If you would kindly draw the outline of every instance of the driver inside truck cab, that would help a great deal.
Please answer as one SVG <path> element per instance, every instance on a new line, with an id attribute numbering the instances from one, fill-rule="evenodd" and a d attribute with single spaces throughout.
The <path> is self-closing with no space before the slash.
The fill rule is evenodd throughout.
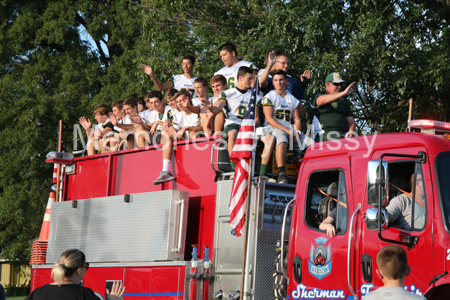
<path id="1" fill-rule="evenodd" d="M 411 176 L 411 193 L 408 193 L 398 188 L 399 194 L 391 200 L 386 208 L 388 215 L 388 224 L 391 224 L 402 229 L 411 230 L 424 228 L 426 219 L 426 204 L 424 187 L 423 182 L 423 178 L 421 174 L 417 174 L 416 183 L 414 188 L 414 172 Z M 415 188 L 415 201 L 412 201 L 412 195 L 414 192 Z M 411 217 L 413 212 L 412 208 L 414 204 L 414 218 Z M 411 222 L 413 218 L 415 222 Z"/>
<path id="2" fill-rule="evenodd" d="M 404 230 L 424 229 L 426 218 L 426 204 L 425 193 L 422 174 L 419 172 L 416 179 L 415 189 L 414 186 L 414 172 L 411 176 L 411 194 L 399 188 L 391 181 L 390 185 L 398 190 L 398 195 L 391 199 L 386 209 L 388 216 L 388 222 L 389 226 L 394 226 Z M 335 229 L 335 219 L 332 217 L 336 215 L 336 209 L 335 207 L 323 222 L 319 225 L 319 229 L 326 231 L 328 236 L 332 237 L 336 234 Z M 412 207 L 414 204 L 414 222 L 412 222 L 412 216 L 413 212 Z M 415 195 L 415 200 L 413 204 L 412 197 L 413 192 Z"/>

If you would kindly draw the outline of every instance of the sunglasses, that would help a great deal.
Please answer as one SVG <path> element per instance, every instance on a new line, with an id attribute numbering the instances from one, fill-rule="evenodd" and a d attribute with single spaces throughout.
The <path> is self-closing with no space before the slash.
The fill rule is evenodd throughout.
<path id="1" fill-rule="evenodd" d="M 86 272 L 89 268 L 89 263 L 87 262 L 86 261 L 84 267 L 86 268 Z"/>
<path id="2" fill-rule="evenodd" d="M 341 86 L 342 88 L 343 84 L 341 83 L 334 83 L 332 82 L 334 86 L 338 86 L 336 87 Z"/>

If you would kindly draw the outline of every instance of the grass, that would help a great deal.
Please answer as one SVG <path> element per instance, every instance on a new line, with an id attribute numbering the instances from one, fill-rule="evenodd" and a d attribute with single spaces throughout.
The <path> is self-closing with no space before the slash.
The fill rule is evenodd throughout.
<path id="1" fill-rule="evenodd" d="M 25 296 L 20 296 L 16 297 L 6 297 L 6 300 L 23 300 L 27 297 Z"/>

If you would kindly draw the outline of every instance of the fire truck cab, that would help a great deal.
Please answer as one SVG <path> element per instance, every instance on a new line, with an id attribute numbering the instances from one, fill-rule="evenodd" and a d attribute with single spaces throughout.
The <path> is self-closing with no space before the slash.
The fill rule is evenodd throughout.
<path id="1" fill-rule="evenodd" d="M 416 294 L 426 295 L 427 299 L 443 299 L 449 297 L 450 291 L 448 270 L 450 265 L 450 238 L 448 182 L 450 157 L 448 137 L 418 133 L 393 133 L 359 137 L 346 140 L 337 140 L 317 145 L 308 151 L 302 162 L 296 189 L 288 250 L 287 274 L 288 288 L 287 298 L 302 299 L 355 299 L 363 297 L 366 293 L 383 285 L 382 281 L 376 276 L 376 255 L 381 248 L 389 244 L 399 244 L 406 249 L 412 272 L 406 279 L 404 288 Z M 388 223 L 385 208 L 394 197 L 411 191 L 414 196 L 423 193 L 423 208 L 416 205 L 410 216 L 411 228 L 403 228 L 395 222 Z M 317 211 L 326 191 L 334 183 L 336 187 L 334 196 L 337 200 L 337 217 L 335 221 L 336 236 L 330 237 L 318 227 Z M 415 126 L 421 126 L 420 121 L 416 121 Z"/>
<path id="2" fill-rule="evenodd" d="M 405 288 L 413 293 L 426 295 L 427 299 L 443 299 L 450 294 L 450 183 L 450 142 L 448 137 L 422 133 L 391 133 L 336 140 L 311 145 L 302 159 L 296 184 L 280 184 L 267 182 L 262 178 L 254 176 L 251 185 L 248 243 L 247 251 L 243 251 L 244 237 L 236 237 L 229 224 L 230 214 L 228 207 L 232 185 L 229 174 L 218 172 L 214 165 L 220 143 L 211 138 L 177 142 L 173 162 L 176 180 L 162 185 L 152 185 L 162 166 L 161 153 L 154 147 L 123 151 L 76 158 L 66 162 L 59 202 L 53 204 L 52 208 L 46 264 L 32 266 L 32 290 L 51 281 L 50 274 L 52 266 L 65 249 L 76 248 L 82 249 L 91 265 L 82 282 L 104 298 L 105 290 L 113 280 L 122 280 L 127 288 L 123 299 L 357 299 L 384 284 L 376 275 L 376 255 L 383 246 L 394 243 L 405 247 L 412 270 L 405 282 Z M 403 228 L 395 222 L 390 222 L 386 209 L 392 199 L 401 194 L 412 192 L 413 198 L 420 193 L 415 187 L 421 179 L 423 208 L 412 209 L 410 230 Z M 332 208 L 336 209 L 335 234 L 332 238 L 318 226 Z M 244 286 L 240 281 L 244 273 Z"/>

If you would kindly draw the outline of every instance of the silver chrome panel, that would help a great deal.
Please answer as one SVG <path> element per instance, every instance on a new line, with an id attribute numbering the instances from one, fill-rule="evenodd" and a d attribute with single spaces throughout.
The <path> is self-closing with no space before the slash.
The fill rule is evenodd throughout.
<path id="1" fill-rule="evenodd" d="M 72 248 L 76 248 L 85 252 L 88 261 L 93 263 L 122 262 L 137 262 L 183 260 L 185 244 L 189 193 L 175 190 L 148 192 L 149 193 L 130 194 L 129 203 L 124 201 L 124 195 L 80 200 L 76 201 L 76 208 L 73 207 L 74 201 L 57 202 L 53 204 L 51 217 L 47 258 L 46 263 L 55 263 L 63 251 Z"/>

